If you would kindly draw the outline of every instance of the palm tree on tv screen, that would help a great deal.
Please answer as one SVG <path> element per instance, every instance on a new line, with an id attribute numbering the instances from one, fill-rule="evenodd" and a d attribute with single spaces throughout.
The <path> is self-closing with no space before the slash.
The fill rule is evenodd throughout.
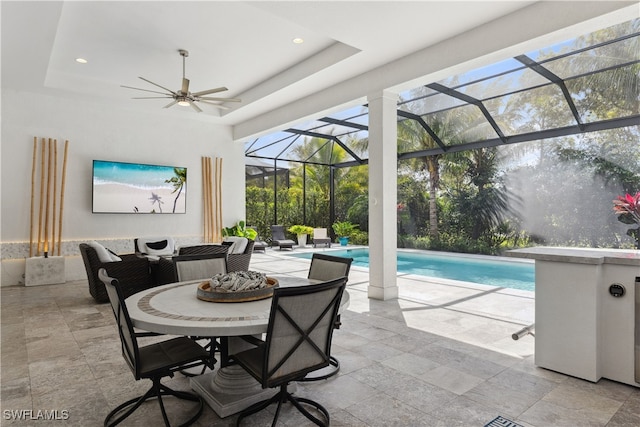
<path id="1" fill-rule="evenodd" d="M 171 194 L 177 193 L 173 203 L 173 213 L 175 213 L 176 209 L 177 202 L 186 183 L 187 176 L 186 173 L 186 168 L 179 168 L 175 167 L 174 172 L 175 176 L 170 179 L 165 181 L 166 183 L 170 183 L 173 185 L 174 189 Z"/>

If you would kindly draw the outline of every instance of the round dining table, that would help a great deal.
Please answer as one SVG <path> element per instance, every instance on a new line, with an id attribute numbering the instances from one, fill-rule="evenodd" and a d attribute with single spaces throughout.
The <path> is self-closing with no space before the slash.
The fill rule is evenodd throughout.
<path id="1" fill-rule="evenodd" d="M 200 337 L 220 337 L 222 344 L 222 366 L 217 367 L 213 372 L 191 378 L 191 386 L 212 408 L 222 418 L 236 413 L 257 402 L 270 397 L 276 392 L 270 389 L 265 389 L 238 365 L 225 366 L 227 357 L 226 352 L 235 353 L 252 345 L 237 337 L 248 335 L 259 336 L 267 331 L 272 298 L 242 302 L 213 302 L 202 300 L 197 297 L 197 287 L 203 280 L 182 282 L 170 283 L 145 290 L 132 295 L 126 299 L 125 303 L 134 327 L 147 331 L 163 334 Z M 290 276 L 268 275 L 278 280 L 278 287 L 300 286 L 318 284 L 318 280 Z M 339 311 L 345 310 L 349 303 L 349 293 L 344 291 Z"/>

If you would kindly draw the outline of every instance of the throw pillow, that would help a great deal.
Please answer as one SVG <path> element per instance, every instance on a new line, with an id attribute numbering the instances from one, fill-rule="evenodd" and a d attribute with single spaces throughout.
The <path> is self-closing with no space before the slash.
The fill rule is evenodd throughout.
<path id="1" fill-rule="evenodd" d="M 144 254 L 148 255 L 159 256 L 168 256 L 173 255 L 174 251 L 175 242 L 173 238 L 167 237 L 164 238 L 160 237 L 154 238 L 139 238 L 137 242 L 139 251 Z"/>
<path id="2" fill-rule="evenodd" d="M 104 263 L 109 262 L 113 262 L 112 256 L 109 252 L 104 246 L 99 243 L 95 241 L 91 241 L 87 243 L 90 246 L 95 250 L 100 261 Z M 121 261 L 120 257 L 117 261 Z"/>

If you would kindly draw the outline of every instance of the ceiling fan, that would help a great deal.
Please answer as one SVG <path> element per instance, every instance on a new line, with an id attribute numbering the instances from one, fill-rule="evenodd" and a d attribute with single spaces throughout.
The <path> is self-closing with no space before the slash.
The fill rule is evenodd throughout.
<path id="1" fill-rule="evenodd" d="M 197 92 L 193 93 L 189 91 L 189 79 L 185 78 L 185 58 L 189 56 L 189 52 L 183 49 L 177 50 L 183 59 L 183 75 L 181 89 L 177 91 L 173 91 L 165 87 L 151 81 L 143 77 L 138 77 L 145 81 L 166 91 L 162 92 L 128 86 L 121 85 L 121 87 L 160 94 L 164 96 L 136 97 L 132 99 L 159 99 L 166 98 L 174 100 L 163 108 L 168 108 L 176 104 L 183 106 L 190 106 L 199 113 L 203 110 L 196 105 L 197 102 L 211 105 L 217 108 L 224 109 L 230 109 L 218 102 L 241 102 L 241 99 L 235 98 L 208 97 L 208 95 L 229 90 L 225 87 L 221 87 Z"/>

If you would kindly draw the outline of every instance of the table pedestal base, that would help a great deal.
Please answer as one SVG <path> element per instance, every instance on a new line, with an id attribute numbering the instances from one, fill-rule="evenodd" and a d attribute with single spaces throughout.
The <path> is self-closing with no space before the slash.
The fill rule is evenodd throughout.
<path id="1" fill-rule="evenodd" d="M 191 378 L 190 383 L 192 389 L 203 398 L 208 405 L 222 418 L 235 414 L 258 402 L 272 397 L 278 390 L 277 388 L 271 389 L 263 389 L 260 384 L 241 367 L 237 365 L 232 365 L 217 369 L 211 373 Z"/>

